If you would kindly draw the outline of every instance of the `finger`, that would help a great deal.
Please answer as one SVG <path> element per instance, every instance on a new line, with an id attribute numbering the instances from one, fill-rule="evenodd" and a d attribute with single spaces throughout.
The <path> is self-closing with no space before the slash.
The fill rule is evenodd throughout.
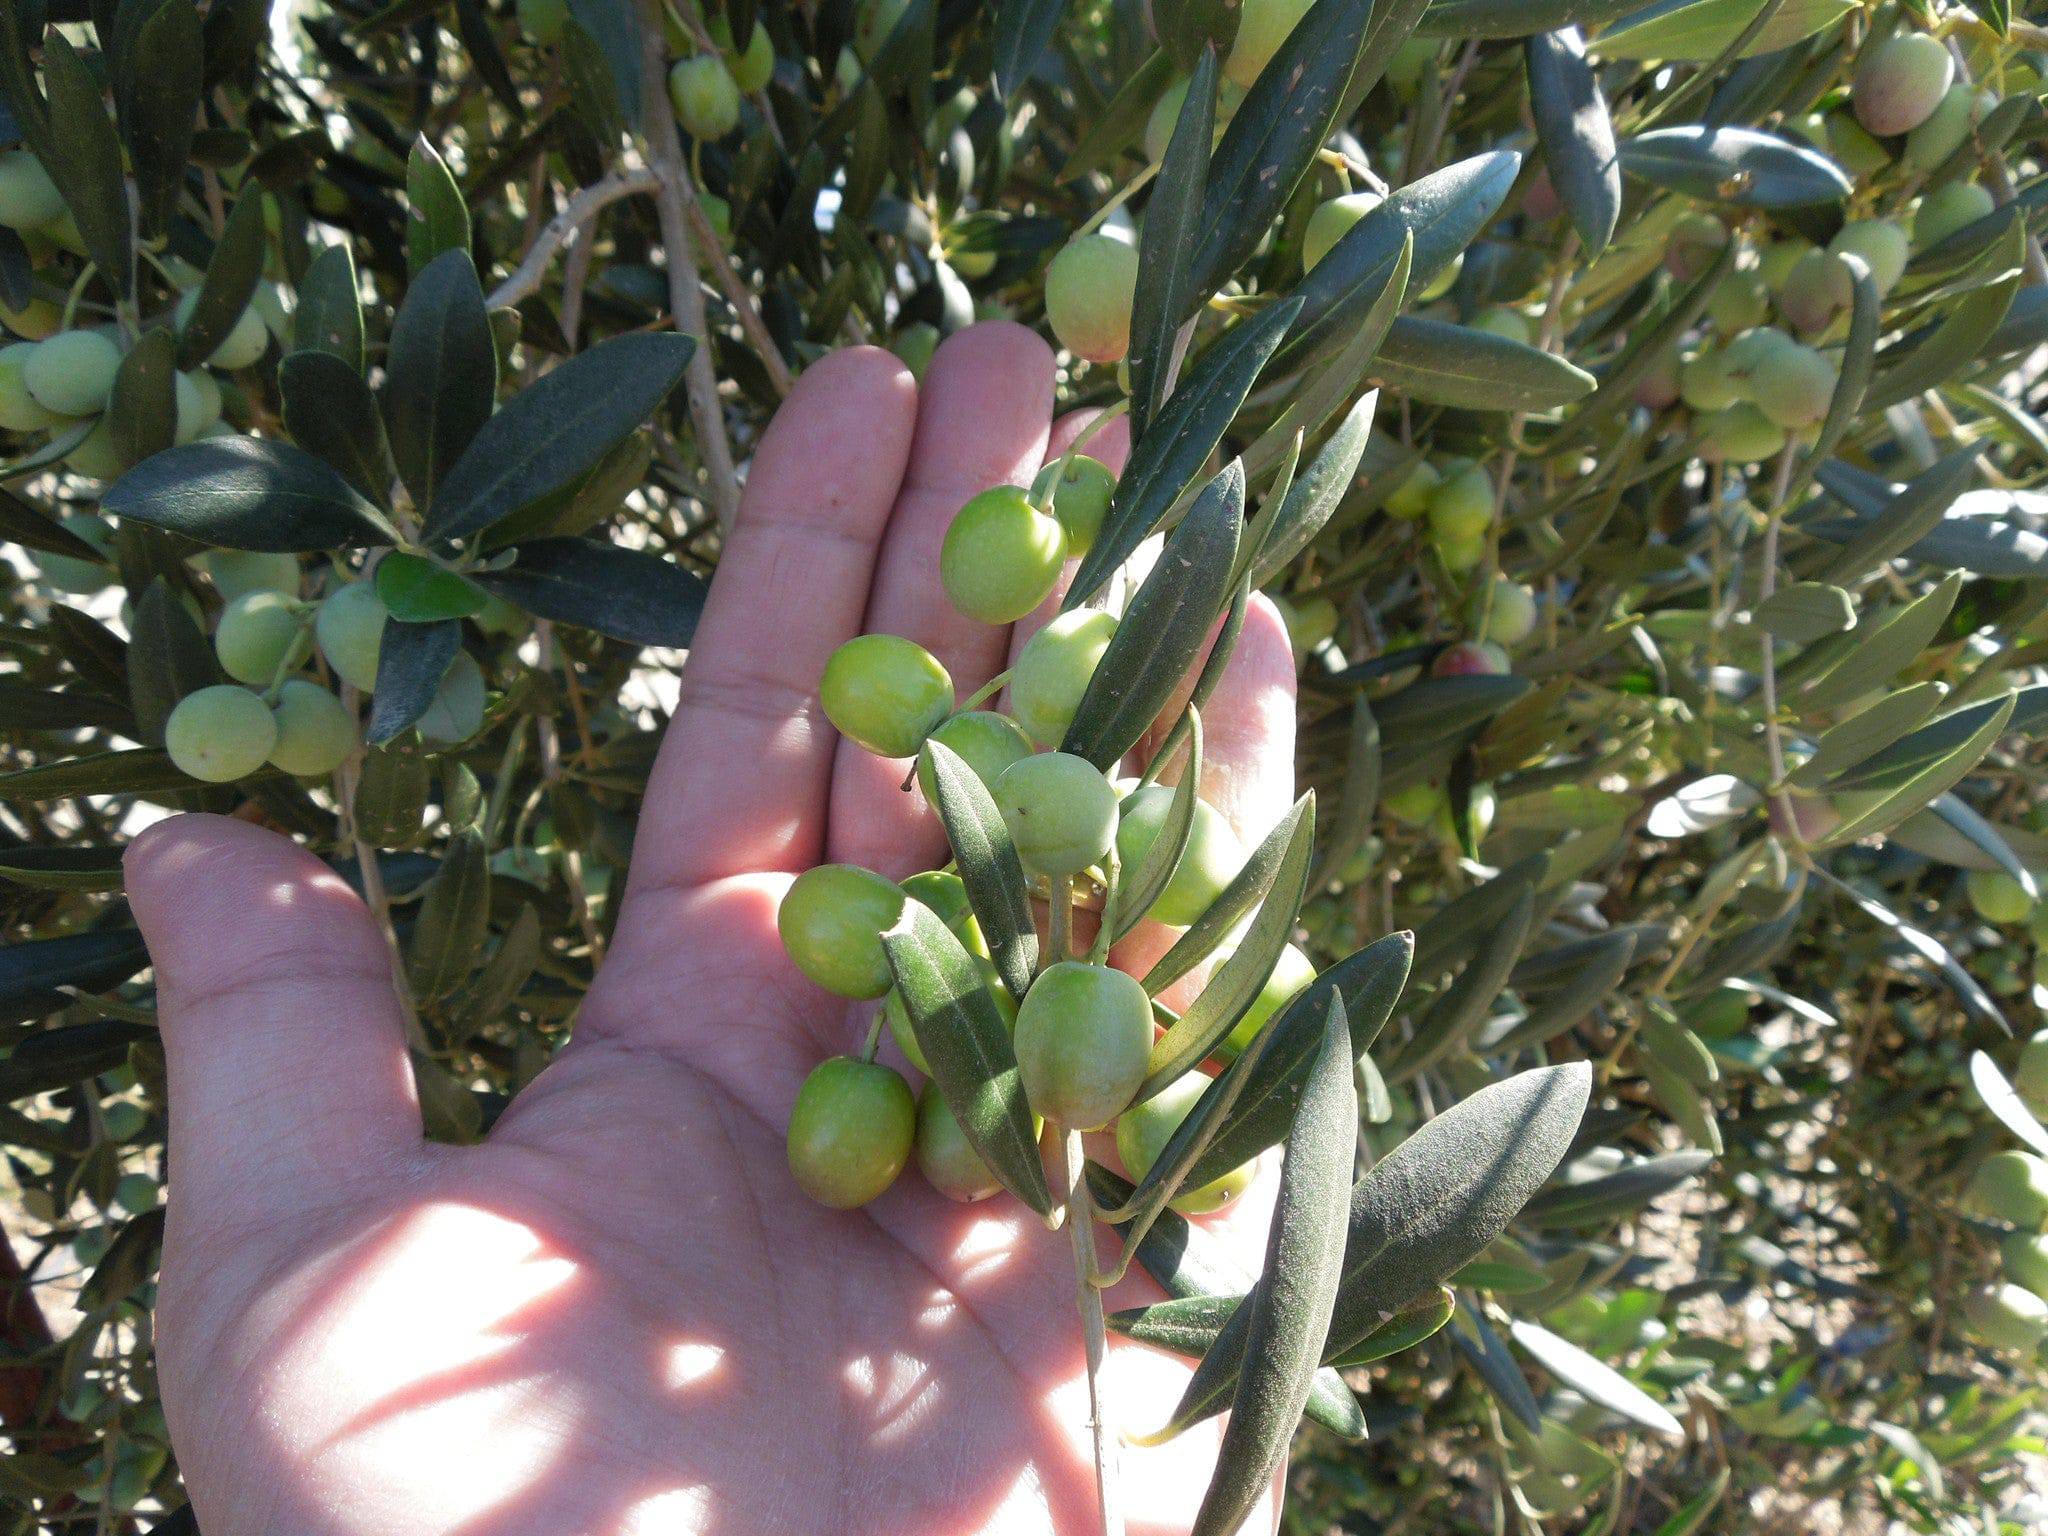
<path id="1" fill-rule="evenodd" d="M 960 699 L 977 689 L 1004 664 L 1010 630 L 966 618 L 950 605 L 940 580 L 939 557 L 945 532 L 964 501 L 995 484 L 1027 484 L 1040 466 L 1048 436 L 1054 377 L 1052 353 L 1036 334 L 1010 322 L 993 322 L 959 331 L 938 349 L 925 375 L 914 448 L 876 567 L 865 627 L 869 632 L 902 635 L 924 646 L 948 669 Z M 900 789 L 907 767 L 844 742 L 837 756 L 831 786 L 827 858 L 860 864 L 896 879 L 930 866 L 943 849 L 943 833 L 916 791 Z"/>
<path id="2" fill-rule="evenodd" d="M 834 353 L 808 368 L 760 441 L 734 533 L 726 546 L 681 679 L 678 703 L 654 769 L 632 867 L 632 891 L 693 886 L 740 873 L 801 870 L 816 862 L 822 845 L 825 800 L 837 737 L 818 706 L 818 681 L 831 652 L 860 631 L 876 556 L 908 459 L 916 415 L 916 386 L 901 362 L 880 348 L 857 348 Z"/>
<path id="3" fill-rule="evenodd" d="M 1052 593 L 1034 611 L 1012 627 L 1008 664 L 1013 665 L 1028 639 L 1057 614 L 1079 564 L 1078 558 L 1067 562 Z M 1122 415 L 1093 433 L 1080 451 L 1104 464 L 1115 475 L 1121 475 L 1130 451 L 1130 428 L 1128 415 Z M 1071 411 L 1054 423 L 1045 454 L 1047 464 L 1063 456 L 1083 431 L 1090 427 L 1101 412 L 1095 409 Z"/>
<path id="4" fill-rule="evenodd" d="M 296 843 L 245 822 L 216 816 L 184 815 L 149 828 L 133 842 L 124 860 L 129 899 L 151 954 L 169 1081 L 171 1126 L 176 1146 L 178 1205 L 208 1223 L 267 1219 L 388 1176 L 395 1157 L 422 1141 L 420 1115 L 386 941 L 366 907 L 339 875 Z"/>

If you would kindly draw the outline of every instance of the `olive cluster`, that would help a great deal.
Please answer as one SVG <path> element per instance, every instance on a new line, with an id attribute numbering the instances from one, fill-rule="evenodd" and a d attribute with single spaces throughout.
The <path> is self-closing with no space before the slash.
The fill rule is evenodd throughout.
<path id="1" fill-rule="evenodd" d="M 915 1095 L 903 1075 L 874 1058 L 884 1024 L 913 1069 L 930 1071 L 883 943 L 915 902 L 940 919 L 976 961 L 986 990 L 1011 1028 L 1022 1087 L 1035 1117 L 1063 1130 L 1114 1129 L 1125 1170 L 1141 1179 L 1209 1081 L 1198 1071 L 1133 1104 L 1148 1071 L 1154 1036 L 1154 1005 L 1141 983 L 1095 956 L 1046 953 L 1026 992 L 1015 997 L 1001 980 L 959 874 L 941 869 L 895 883 L 868 869 L 833 863 L 800 874 L 781 901 L 777 922 L 786 951 L 809 979 L 839 997 L 880 1003 L 864 1055 L 827 1060 L 802 1085 L 789 1123 L 788 1162 L 801 1188 L 828 1207 L 857 1207 L 886 1191 L 914 1155 L 932 1187 L 959 1201 L 986 1198 L 1000 1188 L 933 1084 Z M 1114 614 L 1085 606 L 1057 615 L 1032 634 L 1007 677 L 1006 710 L 959 707 L 952 678 L 934 655 L 905 637 L 869 633 L 844 643 L 828 661 L 819 684 L 823 710 L 841 735 L 885 759 L 920 759 L 914 781 L 929 802 L 937 799 L 927 741 L 950 748 L 990 793 L 1026 875 L 1050 902 L 1071 902 L 1077 880 L 1107 900 L 1121 873 L 1139 869 L 1166 826 L 1175 791 L 1155 782 L 1113 779 L 1082 757 L 1057 750 L 1119 625 Z M 941 578 L 953 606 L 983 623 L 1008 624 L 1029 615 L 1052 595 L 1065 562 L 1091 547 L 1114 484 L 1106 465 L 1077 452 L 1050 466 L 1029 490 L 1003 485 L 971 498 L 956 514 L 942 545 Z M 1186 845 L 1145 917 L 1173 926 L 1199 918 L 1241 868 L 1245 853 L 1224 816 L 1198 799 Z M 1316 974 L 1305 954 L 1290 945 L 1223 1050 L 1232 1056 Z M 1252 1177 L 1249 1164 L 1174 1200 L 1182 1212 L 1213 1211 L 1237 1196 Z"/>

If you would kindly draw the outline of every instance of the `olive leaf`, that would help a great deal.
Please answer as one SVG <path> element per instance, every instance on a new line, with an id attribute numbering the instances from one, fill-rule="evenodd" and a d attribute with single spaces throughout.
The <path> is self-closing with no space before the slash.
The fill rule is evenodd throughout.
<path id="1" fill-rule="evenodd" d="M 438 620 L 465 617 L 483 610 L 490 596 L 463 575 L 422 557 L 405 551 L 391 551 L 378 562 L 374 576 L 375 590 L 391 617 L 410 623 L 431 623 Z"/>
<path id="2" fill-rule="evenodd" d="M 364 365 L 364 329 L 354 257 L 348 244 L 325 247 L 312 259 L 297 286 L 297 306 L 293 319 L 295 348 L 327 351 L 360 375 Z"/>
<path id="3" fill-rule="evenodd" d="M 1671 1413 L 1634 1383 L 1575 1344 L 1524 1318 L 1510 1323 L 1510 1337 L 1542 1365 L 1551 1376 L 1590 1402 L 1616 1413 L 1668 1439 L 1683 1440 L 1685 1431 Z"/>
<path id="4" fill-rule="evenodd" d="M 1001 0 L 995 12 L 995 51 L 993 72 L 998 91 L 1005 96 L 1012 95 L 1027 79 L 1046 50 L 1065 10 L 1064 0 Z"/>
<path id="5" fill-rule="evenodd" d="M 1859 529 L 1818 573 L 1822 580 L 1847 583 L 1909 549 L 1939 525 L 1974 477 L 1982 445 L 1972 444 L 1952 452 L 1913 478 L 1876 514 L 1859 520 Z"/>
<path id="6" fill-rule="evenodd" d="M 1270 516 L 1264 510 L 1247 531 L 1237 562 L 1249 571 L 1251 586 L 1262 587 L 1276 578 L 1323 530 L 1353 483 L 1370 434 L 1378 402 L 1378 390 L 1359 397 L 1304 471 L 1290 483 L 1284 496 L 1273 502 Z"/>
<path id="7" fill-rule="evenodd" d="M 420 624 L 393 619 L 387 622 L 382 633 L 372 711 L 363 736 L 371 746 L 384 746 L 417 722 L 428 711 L 461 643 L 461 622 L 452 618 Z"/>
<path id="8" fill-rule="evenodd" d="M 1536 892 L 1525 887 L 1454 981 L 1435 1000 L 1410 1037 L 1381 1069 L 1389 1083 L 1401 1083 L 1432 1066 L 1465 1040 L 1485 1016 L 1511 972 L 1533 920 Z"/>
<path id="9" fill-rule="evenodd" d="M 94 993 L 126 981 L 149 962 L 140 934 L 132 927 L 111 926 L 66 936 L 29 940 L 0 946 L 0 1022 L 14 1024 L 64 1005 L 65 997 L 55 989 L 67 986 Z M 76 1061 L 62 1058 L 50 1045 L 37 1050 L 33 1042 L 64 1036 L 65 1031 L 52 1031 L 19 1039 L 0 1068 L 1 1099 L 10 1100 L 68 1084 L 108 1067 L 94 1067 L 71 1076 Z"/>
<path id="10" fill-rule="evenodd" d="M 102 496 L 102 508 L 109 513 L 218 547 L 270 552 L 308 552 L 398 540 L 380 512 L 328 465 L 307 452 L 272 439 L 235 436 L 202 439 L 155 454 L 120 477 Z"/>
<path id="11" fill-rule="evenodd" d="M 1193 1525 L 1194 1536 L 1227 1536 L 1237 1530 L 1266 1491 L 1285 1455 L 1323 1356 L 1346 1253 L 1346 1212 L 1357 1125 L 1353 1062 L 1341 995 L 1331 992 L 1322 1042 L 1312 1065 L 1288 1141 L 1263 1273 L 1238 1312 L 1245 1315 L 1243 1358 L 1250 1363 L 1237 1380 L 1215 1470 Z"/>
<path id="12" fill-rule="evenodd" d="M 164 724 L 177 703 L 188 694 L 223 680 L 214 651 L 178 595 L 163 577 L 155 577 L 135 605 L 126 670 L 129 695 L 140 739 L 150 746 L 162 746 Z"/>
<path id="13" fill-rule="evenodd" d="M 1139 1343 L 1198 1360 L 1245 1298 L 1242 1292 L 1226 1296 L 1187 1296 L 1113 1313 L 1103 1320 L 1111 1332 Z M 1309 1378 L 1308 1399 L 1302 1414 L 1311 1422 L 1355 1442 L 1365 1439 L 1365 1412 L 1337 1372 L 1324 1365 Z"/>
<path id="14" fill-rule="evenodd" d="M 458 831 L 443 857 L 439 872 L 427 883 L 409 945 L 409 974 L 415 995 L 426 1001 L 439 1000 L 467 980 L 478 961 L 488 932 L 489 855 L 482 835 L 474 827 Z"/>
<path id="15" fill-rule="evenodd" d="M 1210 955 L 1246 915 L 1262 904 L 1291 855 L 1305 819 L 1313 826 L 1312 797 L 1303 797 L 1255 848 L 1223 891 L 1142 978 L 1146 991 L 1155 997 Z"/>
<path id="16" fill-rule="evenodd" d="M 172 446 L 176 435 L 175 341 L 169 329 L 155 328 L 140 338 L 123 359 L 115 377 L 105 417 L 119 458 L 130 466 Z"/>
<path id="17" fill-rule="evenodd" d="M 630 644 L 679 648 L 689 646 L 705 601 L 708 583 L 649 551 L 626 549 L 583 538 L 547 538 L 521 543 L 510 566 L 472 571 L 473 582 L 536 616 L 591 629 Z"/>
<path id="18" fill-rule="evenodd" d="M 1571 957 L 1564 984 L 1555 988 L 1503 1035 L 1486 1043 L 1488 1054 L 1501 1055 L 1542 1045 L 1576 1025 L 1613 990 L 1634 960 L 1639 937 L 1635 931 L 1619 929 L 1559 948 Z M 1524 986 L 1521 964 L 1510 977 L 1511 985 Z"/>
<path id="19" fill-rule="evenodd" d="M 423 135 L 416 136 L 408 156 L 406 175 L 408 210 L 406 233 L 408 267 L 415 276 L 434 259 L 449 250 L 468 250 L 471 242 L 469 213 L 460 191 L 444 160 Z"/>
<path id="20" fill-rule="evenodd" d="M 1722 126 L 1692 125 L 1653 130 L 1632 136 L 1618 146 L 1622 169 L 1634 176 L 1697 198 L 1759 208 L 1797 207 L 1845 200 L 1853 190 L 1848 179 L 1835 163 L 1817 150 L 1759 130 Z"/>
<path id="21" fill-rule="evenodd" d="M 1530 1199 L 1522 1214 L 1527 1221 L 1540 1228 L 1580 1227 L 1600 1225 L 1635 1213 L 1659 1197 L 1693 1180 L 1713 1159 L 1710 1153 L 1694 1150 L 1632 1160 L 1616 1170 L 1568 1179 Z"/>
<path id="22" fill-rule="evenodd" d="M 2048 1156 L 2048 1132 L 1989 1055 L 1980 1049 L 1972 1052 L 1968 1063 L 1971 1082 L 1978 1098 L 2011 1134 L 2038 1155 Z"/>
<path id="23" fill-rule="evenodd" d="M 178 365 L 190 369 L 203 362 L 225 341 L 249 306 L 263 271 L 265 234 L 264 189 L 254 182 L 244 188 L 228 215 L 190 309 L 179 326 Z"/>
<path id="24" fill-rule="evenodd" d="M 1014 997 L 1022 998 L 1030 986 L 1040 955 L 1029 889 L 1007 827 L 986 786 L 961 757 L 939 740 L 927 739 L 919 756 L 929 765 L 928 777 L 936 789 L 936 804 L 968 898 L 1001 981 Z"/>
<path id="25" fill-rule="evenodd" d="M 203 80 L 203 26 L 194 0 L 163 0 L 137 27 L 132 55 L 141 68 L 131 66 L 122 73 L 132 76 L 122 117 L 135 176 L 138 229 L 143 236 L 151 238 L 165 231 L 174 209 L 198 123 Z"/>
<path id="26" fill-rule="evenodd" d="M 43 159 L 103 280 L 125 299 L 132 292 L 131 227 L 120 137 L 106 111 L 98 76 L 62 30 L 51 29 L 43 39 L 43 76 L 48 93 L 49 139 Z"/>
<path id="27" fill-rule="evenodd" d="M 1199 300 L 1192 273 L 1194 245 L 1214 137 L 1217 65 L 1214 50 L 1206 48 L 1197 62 L 1149 200 L 1138 248 L 1140 279 L 1134 297 L 1128 358 L 1131 381 L 1131 427 L 1134 439 L 1140 439 L 1167 396 L 1179 331 Z"/>
<path id="28" fill-rule="evenodd" d="M 1419 400 L 1476 410 L 1538 413 L 1557 409 L 1590 394 L 1596 388 L 1594 377 L 1559 355 L 1493 333 L 1417 316 L 1401 316 L 1392 323 L 1369 370 L 1385 385 Z"/>
<path id="29" fill-rule="evenodd" d="M 932 1078 L 968 1141 L 1007 1190 L 1042 1216 L 1053 1210 L 1030 1109 L 1025 1098 L 1008 1029 L 973 960 L 941 919 L 919 902 L 908 901 L 896 926 L 882 935 L 885 954 L 919 1046 L 930 1065 Z"/>
<path id="30" fill-rule="evenodd" d="M 435 510 L 436 489 L 492 416 L 497 384 L 497 358 L 482 290 L 468 251 L 457 248 L 438 255 L 412 279 L 393 323 L 387 354 L 383 412 L 396 465 L 416 504 Z"/>
<path id="31" fill-rule="evenodd" d="M 1622 204 L 1622 178 L 1611 117 L 1596 75 L 1586 60 L 1584 41 L 1575 27 L 1531 35 L 1523 45 L 1530 103 L 1545 161 L 1558 196 L 1590 257 L 1600 255 L 1612 237 Z"/>
<path id="32" fill-rule="evenodd" d="M 370 502 L 385 506 L 398 477 L 378 402 L 360 373 L 332 351 L 296 350 L 282 358 L 277 375 L 283 423 L 296 444 L 324 460 Z"/>
<path id="33" fill-rule="evenodd" d="M 1193 666 L 1227 601 L 1243 518 L 1244 486 L 1242 466 L 1234 461 L 1209 482 L 1167 542 L 1156 564 L 1132 599 L 1079 701 L 1060 749 L 1109 770 L 1150 729 Z"/>

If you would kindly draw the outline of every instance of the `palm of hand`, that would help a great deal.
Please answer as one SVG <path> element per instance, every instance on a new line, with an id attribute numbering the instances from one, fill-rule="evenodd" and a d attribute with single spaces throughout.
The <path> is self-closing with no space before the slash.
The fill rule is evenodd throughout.
<path id="1" fill-rule="evenodd" d="M 569 1532 L 1084 1531 L 1096 1520 L 1081 1336 L 1069 1246 L 1008 1199 L 955 1206 L 911 1175 L 863 1212 L 829 1213 L 800 1196 L 783 1162 L 782 1126 L 802 1076 L 824 1055 L 856 1046 L 863 1018 L 804 982 L 780 950 L 773 910 L 793 873 L 828 856 L 902 875 L 936 861 L 936 832 L 891 765 L 837 749 L 811 694 L 824 655 L 863 626 L 917 637 L 948 662 L 963 693 L 997 670 L 1013 638 L 947 615 L 933 571 L 946 516 L 974 488 L 1027 474 L 1046 450 L 1050 360 L 1029 333 L 998 325 L 963 333 L 936 357 L 921 412 L 907 377 L 883 353 L 847 352 L 813 368 L 763 444 L 650 791 L 616 943 L 567 1048 L 474 1148 L 423 1143 L 383 939 L 354 895 L 309 854 L 248 824 L 187 816 L 138 839 L 128 884 L 156 962 L 177 1145 L 160 1301 L 160 1366 L 175 1445 L 207 1536 Z M 1212 706 L 1209 794 L 1251 832 L 1288 798 L 1291 657 L 1271 611 L 1261 610 Z M 1123 1459 L 1124 1502 L 1133 1532 L 1185 1530 L 1216 1452 L 1201 1431 Z M 1105 1380 L 1112 1429 L 1151 1429 L 1177 1398 L 1186 1365 L 1139 1348 L 1113 1348 Z M 1258 1191 L 1215 1225 L 1254 1268 L 1269 1202 Z M 1137 1277 L 1110 1293 L 1112 1307 L 1158 1297 Z"/>

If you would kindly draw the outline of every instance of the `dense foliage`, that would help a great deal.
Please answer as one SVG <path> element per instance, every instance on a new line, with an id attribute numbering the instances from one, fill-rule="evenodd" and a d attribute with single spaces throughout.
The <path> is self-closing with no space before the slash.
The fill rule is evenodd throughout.
<path id="1" fill-rule="evenodd" d="M 2039 737 L 2048 708 L 2048 436 L 2036 414 L 2048 327 L 2046 32 L 2009 8 L 1887 0 L 1155 0 L 1139 3 L 678 0 L 20 0 L 0 14 L 0 628 L 0 1077 L 15 1284 L 0 1332 L 0 1502 L 14 1531 L 190 1529 L 152 1378 L 150 1303 L 166 1168 L 164 1075 L 147 960 L 120 891 L 126 839 L 171 810 L 227 811 L 298 836 L 362 890 L 397 945 L 429 1133 L 473 1140 L 564 1039 L 611 930 L 647 766 L 755 442 L 795 375 L 832 347 L 876 341 L 921 371 L 942 335 L 998 314 L 1041 328 L 1061 346 L 1060 403 L 1128 410 L 1136 447 L 1113 497 L 1060 509 L 1061 479 L 975 508 L 1009 553 L 948 574 L 956 606 L 1004 622 L 1036 604 L 1064 554 L 1084 555 L 1071 595 L 1129 611 L 1049 725 L 1008 703 L 1032 740 L 1110 769 L 1255 587 L 1281 601 L 1300 659 L 1302 803 L 1263 846 L 1209 858 L 1194 794 L 1148 788 L 1143 836 L 1035 858 L 970 726 L 922 752 L 989 955 L 986 988 L 955 929 L 887 886 L 887 966 L 834 989 L 892 999 L 897 1040 L 923 1046 L 970 1143 L 959 1192 L 1050 1206 L 1022 1096 L 968 1109 L 1010 1036 L 988 999 L 1037 985 L 1022 873 L 1193 925 L 1181 972 L 1238 929 L 1226 962 L 1104 1114 L 1235 1048 L 1243 1095 L 1166 1095 L 1086 1202 L 1156 1222 L 1136 1255 L 1180 1299 L 1109 1325 L 1186 1354 L 1249 1331 L 1314 1421 L 1295 1438 L 1289 1530 L 1641 1532 L 2024 1528 L 2048 1317 L 2048 1038 L 2031 1045 L 2048 936 Z M 1314 1319 L 1212 1303 L 1185 1208 L 1296 1124 L 1276 1251 L 1337 1253 L 1318 1202 L 1356 1123 L 1359 1163 L 1342 1266 Z M 826 676 L 826 708 L 867 746 L 908 758 L 959 701 L 863 725 Z M 816 1190 L 851 1205 L 904 1166 L 913 1112 L 881 1087 L 903 1143 L 878 1176 Z M 1187 1413 L 1223 1406 L 1237 1368 L 1212 1350 Z M 1261 1466 L 1265 1445 L 1227 1449 L 1220 1486 Z"/>

